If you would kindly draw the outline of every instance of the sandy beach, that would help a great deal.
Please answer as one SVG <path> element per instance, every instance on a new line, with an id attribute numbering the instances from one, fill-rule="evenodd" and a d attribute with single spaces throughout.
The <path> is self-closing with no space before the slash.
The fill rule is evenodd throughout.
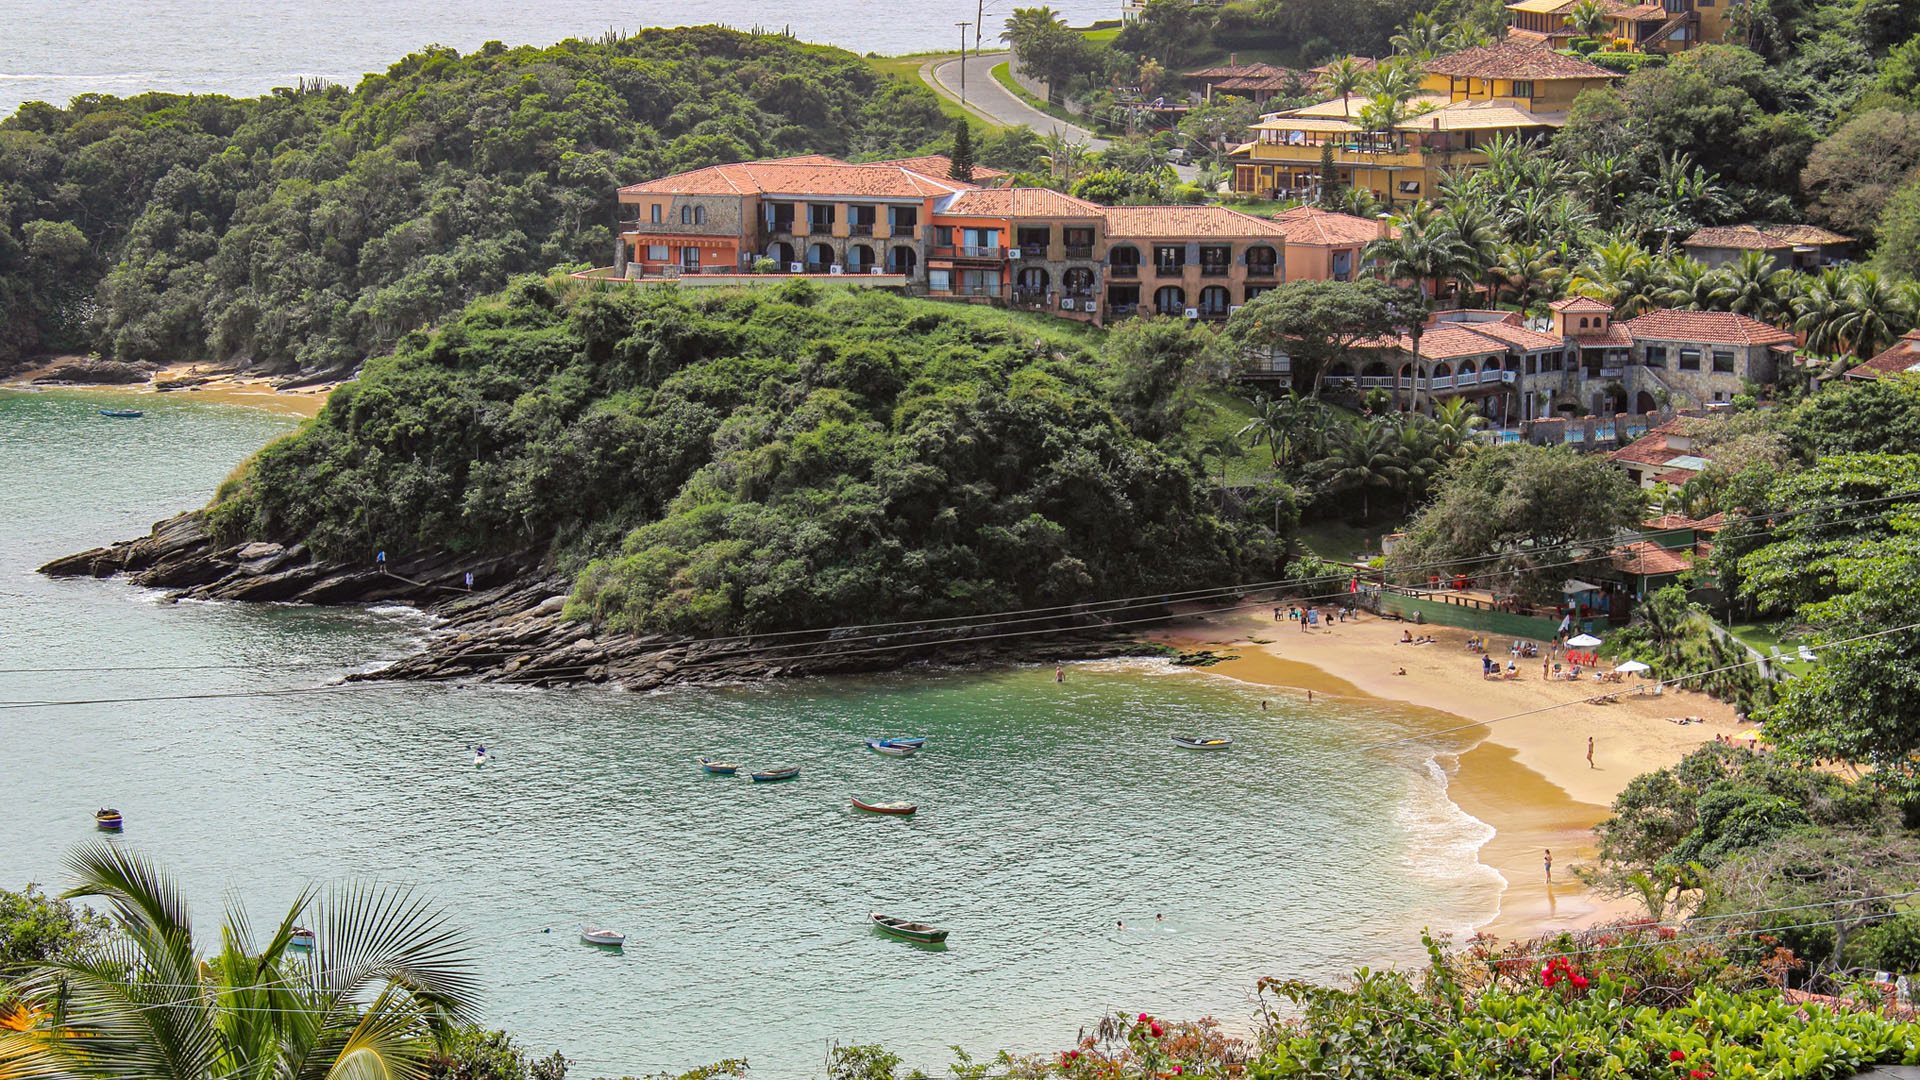
<path id="1" fill-rule="evenodd" d="M 1669 689 L 1657 696 L 1633 692 L 1645 684 L 1630 677 L 1620 684 L 1542 679 L 1541 659 L 1518 661 L 1518 679 L 1483 679 L 1479 655 L 1466 649 L 1470 631 L 1381 619 L 1365 614 L 1303 632 L 1296 621 L 1273 621 L 1269 612 L 1193 613 L 1179 628 L 1156 635 L 1157 640 L 1183 648 L 1210 648 L 1239 656 L 1207 669 L 1222 676 L 1305 694 L 1363 697 L 1405 703 L 1431 715 L 1430 734 L 1460 728 L 1444 737 L 1461 745 L 1448 794 L 1461 809 L 1492 826 L 1497 834 L 1480 850 L 1480 859 L 1507 879 L 1498 916 L 1482 929 L 1504 938 L 1528 936 L 1638 913 L 1633 903 L 1599 897 L 1580 885 L 1572 869 L 1594 856 L 1593 826 L 1606 817 L 1612 800 L 1636 775 L 1672 764 L 1722 733 L 1747 738 L 1754 729 L 1737 721 L 1731 706 L 1696 692 Z M 1510 640 L 1489 641 L 1492 655 L 1505 666 Z M 1553 881 L 1548 885 L 1542 860 L 1545 848 L 1554 852 Z M 1429 645 L 1401 644 L 1402 632 L 1436 639 Z M 1610 704 L 1582 700 L 1613 691 L 1620 695 Z M 1591 767 L 1586 759 L 1588 736 L 1595 740 Z M 1700 718 L 1699 723 L 1677 724 L 1682 717 Z"/>
<path id="2" fill-rule="evenodd" d="M 264 379 L 190 365 L 175 365 L 158 370 L 149 383 L 114 384 L 42 383 L 34 381 L 62 365 L 85 359 L 78 357 L 53 357 L 45 363 L 17 374 L 0 383 L 0 388 L 16 390 L 44 390 L 52 388 L 120 394 L 178 396 L 195 401 L 238 405 L 286 414 L 310 417 L 316 415 L 337 383 L 325 383 L 295 388 L 279 388 Z M 198 385 L 162 390 L 157 384 L 178 380 L 202 379 L 208 380 Z"/>

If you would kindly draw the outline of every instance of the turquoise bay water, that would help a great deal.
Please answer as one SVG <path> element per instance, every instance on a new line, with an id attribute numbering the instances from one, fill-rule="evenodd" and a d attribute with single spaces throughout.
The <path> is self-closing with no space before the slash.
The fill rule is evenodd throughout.
<path id="1" fill-rule="evenodd" d="M 541 1053 L 561 1048 L 582 1077 L 631 1075 L 745 1055 L 759 1077 L 814 1076 L 830 1041 L 883 1042 L 924 1068 L 943 1068 L 953 1042 L 976 1052 L 1058 1049 L 1112 1008 L 1249 1023 L 1253 982 L 1264 974 L 1335 979 L 1356 965 L 1418 959 L 1418 928 L 1461 929 L 1492 914 L 1499 880 L 1473 861 L 1485 828 L 1454 811 L 1426 767 L 1427 749 L 1364 756 L 1348 746 L 1406 732 L 1407 716 L 1389 707 L 1259 705 L 1259 690 L 1203 673 L 1141 662 L 1070 665 L 1064 685 L 1038 667 L 983 673 L 916 669 L 884 676 L 650 693 L 370 685 L 336 693 L 0 710 L 0 886 L 62 885 L 64 852 L 91 837 L 90 811 L 110 803 L 128 815 L 123 839 L 177 870 L 209 928 L 229 890 L 264 921 L 306 884 L 360 876 L 419 884 L 471 931 L 487 989 L 485 1017 Z M 96 413 L 111 395 L 0 393 L 0 703 L 307 687 L 411 649 L 426 623 L 405 609 L 318 611 L 290 607 L 175 604 L 118 582 L 44 580 L 31 571 L 45 559 L 134 534 L 175 510 L 199 504 L 233 466 L 292 422 L 255 411 L 144 397 L 145 420 L 111 421 Z M 803 767 L 799 782 L 770 786 L 705 776 L 692 763 L 698 753 Z M 865 923 L 870 909 L 921 917 L 953 931 L 944 953 L 877 937 Z M 904 762 L 868 753 L 857 741 L 881 733 L 930 735 L 924 755 Z M 848 794 L 914 799 L 924 808 L 911 820 L 855 815 Z M 1226 755 L 1175 751 L 1170 731 L 1225 731 L 1238 741 Z M 627 949 L 611 954 L 576 942 L 582 920 L 625 929 Z M 484 739 L 497 760 L 476 771 L 466 747 Z"/>

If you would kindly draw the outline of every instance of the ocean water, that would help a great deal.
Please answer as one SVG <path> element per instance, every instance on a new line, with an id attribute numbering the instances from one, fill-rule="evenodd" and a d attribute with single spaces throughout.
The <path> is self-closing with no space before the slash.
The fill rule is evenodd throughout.
<path id="1" fill-rule="evenodd" d="M 1501 882 L 1474 857 L 1488 830 L 1449 803 L 1434 747 L 1359 754 L 1351 748 L 1432 723 L 1389 706 L 1290 702 L 1211 674 L 1143 661 L 1070 665 L 1063 684 L 1046 667 L 970 672 L 919 669 L 869 677 L 636 693 L 365 684 L 341 691 L 238 697 L 254 691 L 313 687 L 413 648 L 426 624 L 411 609 L 315 610 L 284 606 L 175 604 L 117 581 L 47 580 L 32 572 L 45 559 L 139 532 L 174 510 L 198 504 L 244 456 L 292 426 L 287 418 L 179 398 L 0 392 L 0 887 L 64 884 L 63 855 L 94 837 L 90 812 L 111 804 L 128 816 L 121 842 L 156 856 L 182 878 L 208 933 L 229 894 L 266 922 L 305 884 L 368 878 L 419 885 L 468 930 L 486 989 L 485 1022 L 510 1029 L 538 1054 L 562 1049 L 580 1078 L 632 1076 L 744 1055 L 760 1078 L 816 1076 L 830 1042 L 882 1042 L 928 1070 L 943 1070 L 951 1043 L 978 1053 L 1059 1049 L 1114 1008 L 1250 1025 L 1254 980 L 1266 975 L 1337 979 L 1357 965 L 1420 961 L 1419 928 L 1460 931 L 1493 915 Z M 692 761 L 700 753 L 803 768 L 798 782 L 766 786 L 703 775 Z M 866 922 L 871 909 L 929 920 L 953 933 L 944 952 L 879 937 Z M 920 758 L 893 761 L 862 749 L 862 737 L 912 733 L 932 739 Z M 1230 731 L 1237 743 L 1227 754 L 1185 754 L 1166 738 L 1178 731 Z M 850 794 L 918 801 L 913 819 L 861 817 L 846 806 Z M 617 954 L 580 945 L 576 930 L 590 920 L 630 934 Z M 97 409 L 138 400 L 143 420 L 107 420 Z M 467 746 L 479 739 L 496 759 L 476 770 Z"/>
<path id="2" fill-rule="evenodd" d="M 55 4 L 40 0 L 0 0 L 0 117 L 34 99 L 63 104 L 75 95 L 92 92 L 123 95 L 148 90 L 254 96 L 314 75 L 349 85 L 424 46 L 435 43 L 467 52 L 490 40 L 541 46 L 571 37 L 595 37 L 610 29 L 717 24 L 743 30 L 787 31 L 804 40 L 886 55 L 958 48 L 960 30 L 954 23 L 977 20 L 978 0 L 951 0 L 934 4 L 883 4 L 862 0 L 532 0 L 472 0 L 456 5 L 405 0 L 145 0 L 85 0 Z M 1075 26 L 1119 17 L 1119 0 L 1056 0 L 1051 6 Z M 986 4 L 984 44 L 991 48 L 1014 3 L 998 0 Z"/>

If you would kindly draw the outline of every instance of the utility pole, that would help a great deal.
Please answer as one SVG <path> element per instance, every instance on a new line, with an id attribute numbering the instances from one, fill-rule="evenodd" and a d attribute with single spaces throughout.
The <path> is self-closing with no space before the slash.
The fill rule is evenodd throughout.
<path id="1" fill-rule="evenodd" d="M 974 25 L 975 35 L 974 55 L 977 59 L 981 53 L 981 39 L 984 26 L 984 0 L 977 0 L 976 20 Z"/>
<path id="2" fill-rule="evenodd" d="M 966 60 L 967 56 L 966 43 L 966 28 L 974 23 L 967 21 L 960 21 L 955 24 L 960 30 L 960 51 L 961 73 L 960 93 L 961 103 L 966 104 Z"/>

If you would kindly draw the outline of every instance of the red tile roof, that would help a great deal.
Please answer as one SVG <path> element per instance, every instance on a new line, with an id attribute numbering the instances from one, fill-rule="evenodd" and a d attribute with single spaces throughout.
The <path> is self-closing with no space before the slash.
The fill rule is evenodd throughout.
<path id="1" fill-rule="evenodd" d="M 1920 369 L 1920 328 L 1909 331 L 1887 349 L 1861 364 L 1849 370 L 1846 374 L 1849 379 L 1872 380 L 1887 375 L 1897 374 Z"/>
<path id="2" fill-rule="evenodd" d="M 1284 226 L 1289 244 L 1328 246 L 1350 246 L 1364 244 L 1379 237 L 1379 221 L 1308 206 L 1300 206 L 1273 215 L 1273 219 Z M 1398 237 L 1399 228 L 1389 225 L 1389 236 Z"/>
<path id="3" fill-rule="evenodd" d="M 1371 58 L 1356 56 L 1352 56 L 1346 59 L 1351 59 L 1362 71 L 1373 71 L 1378 65 L 1378 60 Z M 1311 68 L 1310 73 L 1320 75 L 1326 75 L 1337 60 Z"/>
<path id="4" fill-rule="evenodd" d="M 681 195 L 773 194 L 777 195 L 897 198 L 922 198 L 966 190 L 971 186 L 948 180 L 938 180 L 897 165 L 854 165 L 812 156 L 800 159 L 755 161 L 712 166 L 623 187 L 621 193 Z"/>
<path id="5" fill-rule="evenodd" d="M 1693 567 L 1690 553 L 1668 550 L 1650 541 L 1637 541 L 1615 550 L 1611 561 L 1615 567 L 1628 574 L 1651 576 L 1677 574 Z"/>
<path id="6" fill-rule="evenodd" d="M 1489 321 L 1462 324 L 1472 332 L 1494 339 L 1524 352 L 1559 348 L 1565 343 L 1558 337 L 1534 331 L 1522 326 L 1503 321 Z"/>
<path id="7" fill-rule="evenodd" d="M 1656 1 L 1619 9 L 1608 13 L 1610 18 L 1628 21 L 1638 21 L 1667 18 L 1668 14 L 1663 4 Z"/>
<path id="8" fill-rule="evenodd" d="M 951 179 L 949 175 L 952 164 L 951 157 L 936 154 L 897 159 L 890 159 L 867 164 L 898 166 L 938 180 L 960 183 Z M 974 183 L 1008 177 L 1008 172 L 975 163 L 973 169 Z"/>
<path id="9" fill-rule="evenodd" d="M 1572 295 L 1553 302 L 1548 307 L 1555 312 L 1596 312 L 1611 313 L 1613 306 L 1596 299 L 1580 295 Z"/>
<path id="10" fill-rule="evenodd" d="M 1609 323 L 1605 330 L 1594 330 L 1590 328 L 1583 331 L 1576 327 L 1571 329 L 1574 341 L 1582 347 L 1615 347 L 1626 348 L 1632 345 L 1633 339 L 1625 327 L 1617 323 Z"/>
<path id="11" fill-rule="evenodd" d="M 1810 245 L 1830 245 L 1852 243 L 1853 238 L 1810 224 L 1766 226 L 1766 231 L 1771 235 L 1795 244 Z"/>
<path id="12" fill-rule="evenodd" d="M 1449 360 L 1491 354 L 1504 355 L 1508 350 L 1508 342 L 1494 335 L 1480 332 L 1478 326 L 1456 323 L 1442 323 L 1426 328 L 1422 333 L 1419 344 L 1419 357 L 1426 360 Z M 1410 354 L 1414 351 L 1411 336 L 1402 334 L 1398 339 L 1398 348 Z"/>
<path id="13" fill-rule="evenodd" d="M 1203 79 L 1259 78 L 1291 75 L 1290 70 L 1262 62 L 1255 62 L 1242 65 L 1224 65 L 1186 72 L 1183 77 L 1189 79 Z"/>
<path id="14" fill-rule="evenodd" d="M 1285 227 L 1271 220 L 1217 206 L 1116 206 L 1105 208 L 1107 235 L 1114 240 L 1134 239 L 1237 238 L 1268 237 L 1285 240 Z"/>
<path id="15" fill-rule="evenodd" d="M 1426 73 L 1432 75 L 1494 79 L 1519 79 L 1523 80 L 1621 78 L 1620 74 L 1586 61 L 1569 57 L 1542 47 L 1514 41 L 1472 48 L 1431 60 L 1425 66 Z"/>
<path id="16" fill-rule="evenodd" d="M 970 189 L 954 197 L 934 211 L 941 215 L 984 217 L 1102 218 L 1108 207 L 1045 188 Z"/>
<path id="17" fill-rule="evenodd" d="M 1672 449 L 1667 446 L 1665 436 L 1658 428 L 1624 447 L 1608 454 L 1609 459 L 1621 463 L 1650 466 L 1663 466 L 1672 459 L 1686 455 L 1688 451 Z"/>
<path id="18" fill-rule="evenodd" d="M 1689 481 L 1698 474 L 1699 470 L 1683 466 L 1671 469 L 1654 475 L 1651 479 L 1656 483 L 1663 483 L 1676 486 L 1683 485 Z"/>
<path id="19" fill-rule="evenodd" d="M 1788 343 L 1795 339 L 1792 333 L 1743 315 L 1727 312 L 1690 311 L 1660 308 L 1622 323 L 1636 340 L 1645 339 L 1745 346 Z"/>

